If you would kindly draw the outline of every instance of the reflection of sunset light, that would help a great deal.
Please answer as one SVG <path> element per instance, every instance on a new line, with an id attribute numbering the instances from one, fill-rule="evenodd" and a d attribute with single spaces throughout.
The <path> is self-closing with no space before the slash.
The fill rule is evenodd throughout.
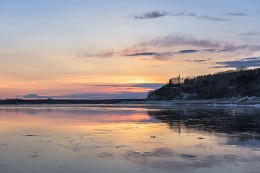
<path id="1" fill-rule="evenodd" d="M 91 126 L 95 124 L 101 124 L 112 125 L 124 123 L 129 123 L 146 121 L 151 118 L 145 113 L 129 113 L 115 114 L 109 111 L 103 114 L 96 114 L 92 115 L 92 113 L 88 111 L 83 111 L 81 112 L 76 110 L 74 111 L 79 113 L 79 116 L 75 115 L 71 115 L 66 112 L 53 109 L 47 110 L 43 110 L 39 111 L 38 109 L 25 109 L 25 111 L 21 108 L 17 109 L 8 109 L 2 110 L 3 113 L 0 113 L 0 124 L 10 124 L 14 125 L 18 127 L 39 128 L 52 127 L 56 129 L 60 129 L 65 130 L 68 126 L 79 127 L 84 127 Z M 2 131 L 8 126 L 0 126 Z M 9 113 L 6 117 L 5 113 Z"/>
<path id="2" fill-rule="evenodd" d="M 64 134 L 76 137 L 79 134 L 93 134 L 98 139 L 106 143 L 106 141 L 117 141 L 117 143 L 126 145 L 130 143 L 137 148 L 144 149 L 148 147 L 145 142 L 137 142 L 144 140 L 151 143 L 148 145 L 152 148 L 158 146 L 158 142 L 160 143 L 161 138 L 167 139 L 168 142 L 167 147 L 180 146 L 181 143 L 192 144 L 196 144 L 199 134 L 193 134 L 193 136 L 184 132 L 181 134 L 182 138 L 179 138 L 179 133 L 174 131 L 170 133 L 166 124 L 156 123 L 149 121 L 152 118 L 147 115 L 146 111 L 135 109 L 139 113 L 129 112 L 131 109 L 124 109 L 114 112 L 114 109 L 100 108 L 96 110 L 96 108 L 79 109 L 63 108 L 52 108 L 48 109 L 34 108 L 24 108 L 14 109 L 4 109 L 0 111 L 0 130 L 0 135 L 16 134 L 23 135 L 31 134 L 52 136 L 53 134 L 60 135 Z M 205 137 L 204 142 L 213 143 Z M 100 109 L 106 110 L 105 111 L 98 113 Z M 151 136 L 156 136 L 156 138 L 152 140 Z M 153 141 L 158 141 L 154 143 L 152 143 Z"/>

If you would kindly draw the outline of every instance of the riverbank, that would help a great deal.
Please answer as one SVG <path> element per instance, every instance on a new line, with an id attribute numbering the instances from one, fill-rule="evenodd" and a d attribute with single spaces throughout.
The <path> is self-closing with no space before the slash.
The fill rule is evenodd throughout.
<path id="1" fill-rule="evenodd" d="M 161 106 L 182 105 L 211 105 L 215 106 L 220 105 L 224 106 L 225 105 L 237 105 L 241 106 L 245 105 L 251 105 L 260 106 L 260 97 L 238 97 L 236 98 L 230 98 L 216 99 L 194 100 L 169 100 L 157 101 L 153 101 L 142 99 L 118 99 L 96 100 L 70 100 L 46 99 L 32 100 L 14 99 L 0 100 L 0 105 L 75 105 L 88 104 L 92 105 L 96 104 L 100 105 L 104 104 L 117 105 L 128 105 L 128 106 L 133 104 L 136 105 L 152 105 Z"/>
<path id="2" fill-rule="evenodd" d="M 203 104 L 210 105 L 208 104 L 217 105 L 225 105 L 229 104 L 240 105 L 260 105 L 260 97 L 244 97 L 240 98 L 230 98 L 216 99 L 198 100 L 178 100 L 160 101 L 147 101 L 144 103 L 151 103 L 149 104 L 158 103 L 179 104 L 195 104 L 193 105 L 199 104 Z"/>

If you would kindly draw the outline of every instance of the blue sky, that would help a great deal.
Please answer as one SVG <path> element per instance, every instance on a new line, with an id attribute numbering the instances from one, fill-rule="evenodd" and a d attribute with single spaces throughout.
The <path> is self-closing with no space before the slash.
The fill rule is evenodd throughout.
<path id="1" fill-rule="evenodd" d="M 102 86 L 102 91 L 106 90 L 106 94 L 128 92 L 127 87 L 124 91 L 111 88 L 104 88 L 104 84 L 119 84 L 124 86 L 139 83 L 165 83 L 169 78 L 177 75 L 190 76 L 212 73 L 244 66 L 249 67 L 259 67 L 260 55 L 260 0 L 221 0 L 217 1 L 203 0 L 186 0 L 182 1 L 172 0 L 145 0 L 139 1 L 99 0 L 95 1 L 79 0 L 0 0 L 0 20 L 1 24 L 0 37 L 0 78 L 2 82 L 0 86 L 1 97 L 12 97 L 34 93 L 46 93 L 50 95 L 72 95 L 97 93 L 101 90 L 97 85 Z M 144 88 L 135 89 L 129 92 L 145 93 Z M 69 86 L 69 89 L 63 86 Z M 96 89 L 91 86 L 95 85 Z"/>

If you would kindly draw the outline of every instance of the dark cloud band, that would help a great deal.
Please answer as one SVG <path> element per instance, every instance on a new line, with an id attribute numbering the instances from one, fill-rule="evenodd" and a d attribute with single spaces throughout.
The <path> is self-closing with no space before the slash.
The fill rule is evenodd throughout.
<path id="1" fill-rule="evenodd" d="M 247 13 L 237 12 L 235 13 L 228 13 L 225 15 L 234 16 L 248 16 L 248 14 Z"/>
<path id="2" fill-rule="evenodd" d="M 201 15 L 194 13 L 189 13 L 181 12 L 177 13 L 162 11 L 163 12 L 159 11 L 151 11 L 153 12 L 148 12 L 141 15 L 137 15 L 132 18 L 137 19 L 152 19 L 168 16 L 173 16 L 177 17 L 175 16 L 186 17 L 192 17 L 194 18 L 207 20 L 214 21 L 228 21 L 228 20 L 223 18 L 210 16 L 208 15 Z"/>
<path id="3" fill-rule="evenodd" d="M 231 61 L 217 62 L 217 66 L 213 67 L 216 68 L 234 68 L 251 67 L 260 67 L 260 56 L 258 57 L 253 57 L 245 58 L 238 60 Z"/>
<path id="4" fill-rule="evenodd" d="M 136 16 L 134 16 L 134 19 L 152 19 L 166 16 L 171 15 L 167 12 L 164 12 L 154 11 L 152 12 L 148 12 L 142 15 Z"/>

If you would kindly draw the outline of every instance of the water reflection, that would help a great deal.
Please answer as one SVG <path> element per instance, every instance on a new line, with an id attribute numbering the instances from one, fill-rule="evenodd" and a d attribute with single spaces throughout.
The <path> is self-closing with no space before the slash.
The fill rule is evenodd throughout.
<path id="1" fill-rule="evenodd" d="M 71 106 L 49 107 L 0 107 L 0 172 L 17 173 L 29 173 L 38 172 L 42 173 L 73 172 L 156 172 L 241 172 L 245 173 L 257 172 L 260 168 L 260 109 L 245 107 L 238 108 L 218 107 L 175 107 L 171 109 L 160 109 L 133 107 L 103 107 L 81 105 L 76 107 Z"/>
<path id="2" fill-rule="evenodd" d="M 260 157 L 258 156 L 254 156 L 248 159 L 240 156 L 229 154 L 220 155 L 202 154 L 191 154 L 179 153 L 172 150 L 168 148 L 157 148 L 152 151 L 143 153 L 137 152 L 128 152 L 125 156 L 125 158 L 130 160 L 137 164 L 139 164 L 154 168 L 154 169 L 158 169 L 164 170 L 168 172 L 187 172 L 193 169 L 208 168 L 213 167 L 212 171 L 217 168 L 220 171 L 223 164 L 228 164 L 232 167 L 235 162 L 235 166 L 241 166 L 237 163 L 243 163 L 254 162 L 257 158 L 259 161 Z M 194 170 L 195 173 L 198 170 Z M 225 172 L 227 171 L 222 171 Z"/>
<path id="3" fill-rule="evenodd" d="M 160 120 L 160 121 L 169 125 L 169 128 L 176 132 L 180 133 L 183 131 L 195 131 L 218 134 L 223 133 L 228 134 L 228 138 L 229 137 L 235 140 L 241 141 L 256 140 L 260 140 L 260 109 L 250 108 L 249 107 L 245 108 L 238 107 L 234 108 L 204 107 L 205 108 L 197 107 L 190 107 L 186 108 L 182 107 L 178 107 L 180 108 L 161 110 L 156 110 L 148 111 L 148 115 L 152 117 Z"/>

